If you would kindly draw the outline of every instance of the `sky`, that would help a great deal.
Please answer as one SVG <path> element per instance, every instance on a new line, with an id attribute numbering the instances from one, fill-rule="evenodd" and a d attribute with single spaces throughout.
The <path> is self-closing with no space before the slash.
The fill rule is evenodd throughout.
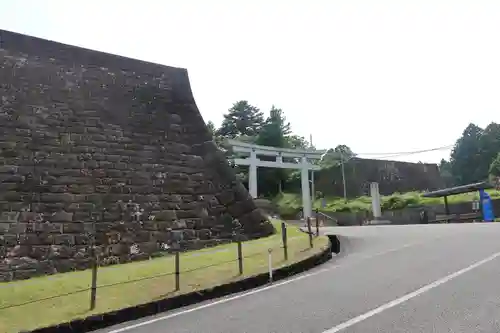
<path id="1" fill-rule="evenodd" d="M 494 0 L 376 0 L 177 0 L 99 0 L 74 1 L 60 0 L 0 0 L 0 28 L 61 42 L 171 66 L 187 68 L 197 105 L 206 121 L 210 120 L 219 125 L 225 112 L 238 100 L 247 100 L 267 114 L 272 105 L 282 109 L 296 134 L 313 138 L 313 144 L 321 150 L 345 144 L 362 157 L 382 158 L 406 161 L 435 163 L 449 157 L 450 149 L 408 155 L 391 153 L 418 151 L 453 145 L 470 121 L 483 127 L 492 122 L 500 122 L 500 1 Z"/>

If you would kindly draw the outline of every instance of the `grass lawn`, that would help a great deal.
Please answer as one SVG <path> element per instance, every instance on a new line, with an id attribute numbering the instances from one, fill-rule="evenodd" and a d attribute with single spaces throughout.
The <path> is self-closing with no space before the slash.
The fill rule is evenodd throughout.
<path id="1" fill-rule="evenodd" d="M 299 231 L 296 227 L 288 226 L 288 261 L 285 261 L 282 247 L 280 222 L 273 221 L 278 233 L 268 237 L 243 243 L 244 274 L 239 276 L 237 257 L 237 244 L 228 244 L 182 254 L 180 258 L 180 291 L 175 292 L 174 258 L 169 256 L 138 262 L 99 268 L 98 275 L 97 305 L 95 311 L 89 311 L 91 276 L 90 270 L 33 278 L 28 280 L 0 283 L 0 332 L 14 332 L 42 327 L 98 313 L 102 313 L 172 296 L 178 294 L 207 288 L 267 271 L 268 263 L 268 248 L 272 248 L 273 267 L 277 268 L 303 259 L 321 251 L 328 243 L 328 237 L 322 236 L 314 239 L 314 247 L 310 250 L 308 235 Z M 52 296 L 70 294 L 70 295 L 52 298 Z M 41 299 L 45 300 L 29 303 Z M 24 305 L 9 307 L 18 304 Z"/>

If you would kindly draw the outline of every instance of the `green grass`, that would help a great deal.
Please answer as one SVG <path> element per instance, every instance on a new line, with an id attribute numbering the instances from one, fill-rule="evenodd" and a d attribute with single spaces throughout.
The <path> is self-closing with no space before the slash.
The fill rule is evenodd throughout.
<path id="1" fill-rule="evenodd" d="M 424 205 L 434 205 L 443 204 L 443 198 L 426 198 L 422 197 L 420 192 L 409 192 L 407 193 L 398 193 L 388 196 L 382 196 L 381 201 L 383 210 L 396 209 L 400 209 L 408 207 L 416 207 Z M 312 207 L 328 211 L 347 212 L 362 212 L 371 210 L 371 198 L 368 196 L 363 196 L 358 198 L 350 200 L 346 203 L 343 198 L 333 197 L 326 198 L 326 204 L 324 209 L 321 205 L 322 201 L 317 199 L 314 203 Z M 273 200 L 275 204 L 279 207 L 280 213 L 284 216 L 298 212 L 301 206 L 301 196 L 298 194 L 284 193 Z M 448 197 L 448 202 L 452 203 L 469 202 L 478 198 L 477 192 L 456 195 Z M 492 199 L 500 198 L 500 191 L 496 190 L 487 190 Z"/>
<path id="2" fill-rule="evenodd" d="M 282 247 L 280 222 L 272 221 L 278 232 L 271 236 L 243 243 L 244 275 L 238 275 L 237 244 L 228 244 L 182 254 L 180 258 L 181 271 L 180 278 L 180 290 L 175 292 L 174 260 L 172 256 L 163 257 L 141 262 L 137 262 L 99 268 L 98 275 L 97 308 L 93 311 L 89 311 L 91 274 L 90 270 L 74 272 L 5 283 L 0 283 L 0 332 L 17 332 L 21 330 L 29 330 L 95 314 L 106 312 L 152 301 L 196 290 L 200 290 L 267 271 L 268 263 L 268 248 L 272 248 L 273 267 L 280 267 L 303 259 L 321 251 L 328 243 L 327 237 L 322 236 L 314 239 L 314 248 L 310 249 L 308 236 L 292 226 L 288 226 L 289 250 L 289 259 L 285 262 Z M 62 297 L 50 298 L 50 296 L 70 294 Z M 7 308 L 10 306 L 24 303 L 28 304 Z M 45 298 L 49 299 L 41 301 L 34 301 Z"/>

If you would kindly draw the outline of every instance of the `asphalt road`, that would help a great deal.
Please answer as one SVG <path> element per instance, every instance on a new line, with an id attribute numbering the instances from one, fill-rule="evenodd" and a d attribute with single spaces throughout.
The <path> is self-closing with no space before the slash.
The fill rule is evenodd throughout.
<path id="1" fill-rule="evenodd" d="M 303 274 L 267 287 L 209 302 L 110 328 L 100 332 L 117 333 L 125 332 L 134 333 L 199 333 L 282 333 L 427 332 L 500 332 L 500 223 L 470 224 L 347 227 L 324 228 L 324 232 L 341 235 L 342 253 L 330 262 Z"/>

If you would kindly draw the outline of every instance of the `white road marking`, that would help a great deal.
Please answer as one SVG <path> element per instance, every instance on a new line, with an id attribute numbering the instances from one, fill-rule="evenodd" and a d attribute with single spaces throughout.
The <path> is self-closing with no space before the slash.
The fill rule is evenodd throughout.
<path id="1" fill-rule="evenodd" d="M 353 318 L 349 320 L 323 332 L 324 333 L 336 333 L 341 331 L 380 313 L 394 307 L 420 295 L 433 289 L 461 275 L 470 271 L 495 259 L 500 256 L 500 251 L 467 267 L 433 282 L 418 289 L 401 297 L 382 305 L 359 316 Z"/>
<path id="2" fill-rule="evenodd" d="M 339 268 L 347 266 L 366 260 L 414 246 L 429 242 L 441 237 L 434 237 L 436 238 L 429 239 L 425 241 L 409 243 L 402 246 L 375 253 L 365 256 L 361 256 L 358 260 L 340 265 L 334 265 L 330 267 L 317 270 L 313 272 L 300 275 L 294 278 L 291 278 L 281 282 L 277 282 L 267 286 L 255 289 L 205 304 L 166 315 L 158 317 L 131 325 L 104 332 L 111 333 L 119 333 L 123 332 L 144 326 L 164 320 L 190 313 L 207 308 L 232 301 L 238 299 L 272 289 L 278 287 L 326 272 Z"/>

